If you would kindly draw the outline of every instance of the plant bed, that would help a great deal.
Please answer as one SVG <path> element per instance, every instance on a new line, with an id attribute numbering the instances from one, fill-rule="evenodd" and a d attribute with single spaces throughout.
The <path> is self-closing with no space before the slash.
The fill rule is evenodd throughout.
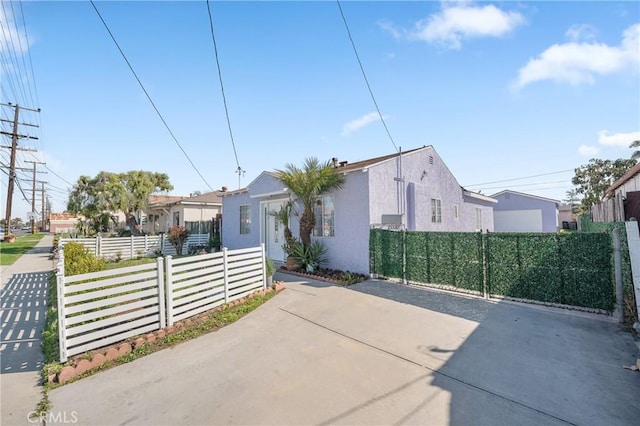
<path id="1" fill-rule="evenodd" d="M 301 269 L 290 270 L 283 266 L 279 268 L 279 272 L 310 278 L 315 280 L 337 284 L 346 286 L 367 280 L 367 276 L 363 274 L 331 269 L 319 269 L 313 272 L 307 272 Z"/>

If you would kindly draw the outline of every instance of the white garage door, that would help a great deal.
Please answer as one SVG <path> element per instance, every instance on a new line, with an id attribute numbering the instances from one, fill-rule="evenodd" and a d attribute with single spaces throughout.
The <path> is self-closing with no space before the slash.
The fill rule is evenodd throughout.
<path id="1" fill-rule="evenodd" d="M 538 209 L 533 210 L 494 211 L 494 226 L 495 232 L 542 232 L 542 210 Z"/>

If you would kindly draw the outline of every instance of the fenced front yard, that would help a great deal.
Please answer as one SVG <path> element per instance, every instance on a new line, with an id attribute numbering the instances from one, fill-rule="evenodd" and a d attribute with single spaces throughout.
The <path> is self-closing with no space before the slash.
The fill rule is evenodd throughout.
<path id="1" fill-rule="evenodd" d="M 612 236 L 606 233 L 537 234 L 515 233 L 499 233 L 409 232 L 372 229 L 370 236 L 370 268 L 372 273 L 391 278 L 398 278 L 414 284 L 426 284 L 488 297 L 494 296 L 543 302 L 553 304 L 575 306 L 611 312 L 616 304 Z M 622 270 L 630 269 L 628 248 L 623 245 Z"/>
<path id="2" fill-rule="evenodd" d="M 264 246 L 254 248 L 235 250 L 224 249 L 220 252 L 174 259 L 170 256 L 157 258 L 154 263 L 71 276 L 64 276 L 64 248 L 60 252 L 57 275 L 59 344 L 60 348 L 60 361 L 64 362 L 71 356 L 127 339 L 131 337 L 173 325 L 177 321 L 194 316 L 200 313 L 245 296 L 260 288 L 266 288 Z"/>
<path id="3" fill-rule="evenodd" d="M 143 236 L 119 237 L 72 238 L 61 238 L 59 242 L 59 247 L 63 247 L 66 242 L 76 242 L 82 244 L 91 253 L 95 255 L 95 257 L 131 259 L 158 254 L 165 256 L 171 255 L 172 256 L 177 255 L 176 249 L 169 241 L 165 234 L 152 236 L 148 235 Z M 191 234 L 184 245 L 182 251 L 181 255 L 187 254 L 190 248 L 206 246 L 209 241 L 209 233 L 203 234 Z"/>

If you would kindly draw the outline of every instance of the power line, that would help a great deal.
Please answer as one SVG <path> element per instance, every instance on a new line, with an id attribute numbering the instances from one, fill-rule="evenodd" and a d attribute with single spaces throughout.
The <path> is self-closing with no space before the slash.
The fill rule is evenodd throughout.
<path id="1" fill-rule="evenodd" d="M 20 1 L 20 7 L 22 18 L 23 25 L 25 36 L 25 40 L 27 44 L 27 49 L 32 78 L 36 100 L 36 105 L 39 105 L 39 98 L 38 93 L 33 64 L 29 47 L 29 43 L 28 34 L 26 28 L 26 22 L 24 16 L 24 12 L 23 8 L 22 1 Z"/>
<path id="2" fill-rule="evenodd" d="M 399 152 L 399 150 L 392 137 L 389 130 L 385 120 L 381 112 L 375 97 L 372 90 L 361 61 L 355 44 L 353 39 L 346 19 L 341 6 L 340 0 L 336 0 L 340 13 L 357 60 L 368 90 L 374 104 L 379 117 L 390 140 L 395 149 L 395 150 Z"/>
<path id="3" fill-rule="evenodd" d="M 509 185 L 510 188 L 515 187 L 522 187 L 540 185 L 554 184 L 561 183 L 565 183 L 569 184 L 566 180 L 564 180 L 560 181 L 538 182 L 526 184 Z M 493 189 L 504 188 L 504 186 L 498 186 L 484 187 L 484 185 L 481 189 L 485 190 L 489 189 Z"/>
<path id="4" fill-rule="evenodd" d="M 240 179 L 240 174 L 244 172 L 240 166 L 231 126 L 229 114 L 223 82 L 216 40 L 215 36 L 210 4 L 209 0 L 206 1 L 210 25 L 210 29 L 212 38 L 215 56 L 218 74 L 220 84 L 224 107 L 228 129 L 233 150 L 237 167 L 236 171 L 239 175 L 239 181 Z"/>
<path id="5" fill-rule="evenodd" d="M 475 187 L 490 184 L 498 183 L 507 182 L 526 179 L 531 178 L 551 175 L 565 173 L 569 172 L 573 172 L 576 170 L 572 169 L 569 169 L 565 170 L 547 173 L 523 177 L 508 179 L 496 181 L 486 182 L 477 184 L 467 185 L 462 185 L 465 187 Z"/>
<path id="6" fill-rule="evenodd" d="M 22 42 L 15 14 L 14 3 L 13 1 L 9 2 L 11 6 L 11 10 L 13 18 L 13 23 L 15 27 L 18 40 L 18 44 L 20 49 L 21 56 L 24 69 L 25 77 L 27 73 L 27 68 L 25 59 L 24 50 L 22 46 Z M 34 101 L 33 94 L 31 88 L 31 84 L 29 84 L 30 79 L 27 79 L 28 84 L 27 85 L 29 92 L 30 99 L 31 105 L 34 105 Z"/>
<path id="7" fill-rule="evenodd" d="M 214 191 L 199 170 L 195 165 L 170 128 L 144 86 L 112 33 L 110 29 L 97 8 L 93 0 L 89 0 L 102 23 L 128 66 L 133 75 L 165 127 L 192 167 L 211 191 Z"/>

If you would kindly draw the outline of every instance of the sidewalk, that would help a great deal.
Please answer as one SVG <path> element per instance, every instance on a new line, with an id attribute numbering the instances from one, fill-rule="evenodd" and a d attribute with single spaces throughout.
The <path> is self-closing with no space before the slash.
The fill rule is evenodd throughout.
<path id="1" fill-rule="evenodd" d="M 53 242 L 53 235 L 45 235 L 34 248 L 19 258 L 14 264 L 1 267 L 0 274 L 1 285 L 0 290 L 0 355 L 1 359 L 0 376 L 0 404 L 1 410 L 0 424 L 5 425 L 21 425 L 30 424 L 28 417 L 42 397 L 40 382 L 40 374 L 43 364 L 41 345 L 41 337 L 46 315 L 47 287 L 47 279 L 55 264 L 49 252 Z"/>

